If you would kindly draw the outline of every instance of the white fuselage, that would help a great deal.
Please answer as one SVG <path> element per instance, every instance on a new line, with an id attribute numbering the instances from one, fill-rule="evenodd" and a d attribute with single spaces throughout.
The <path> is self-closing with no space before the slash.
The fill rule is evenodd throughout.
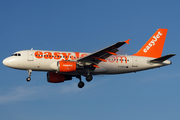
<path id="1" fill-rule="evenodd" d="M 53 51 L 35 50 L 22 50 L 24 51 L 19 51 L 15 53 L 11 56 L 5 59 L 4 58 L 3 64 L 7 66 L 12 68 L 24 70 L 41 71 L 56 71 L 54 67 L 52 66 L 58 61 L 66 60 L 75 61 L 80 58 L 89 55 L 90 53 L 69 52 L 59 51 Z M 163 61 L 165 62 L 159 63 L 150 63 L 149 61 L 155 58 L 145 57 L 125 55 L 112 55 L 105 60 L 108 62 L 101 62 L 98 64 L 99 68 L 96 68 L 92 71 L 90 71 L 92 75 L 103 74 L 117 74 L 133 72 L 159 67 L 171 64 L 172 63 L 168 60 Z M 83 71 L 83 70 L 78 71 L 69 73 L 64 73 L 67 74 L 72 74 L 76 75 L 81 73 L 82 75 Z"/>
<path id="2" fill-rule="evenodd" d="M 58 83 L 63 82 L 67 80 L 71 80 L 73 76 L 79 79 L 78 87 L 81 88 L 84 86 L 84 82 L 82 82 L 81 76 L 86 77 L 86 81 L 89 82 L 93 79 L 92 75 L 105 74 L 118 74 L 134 72 L 144 70 L 155 68 L 172 64 L 168 59 L 174 56 L 176 54 L 170 54 L 165 56 L 161 56 L 167 32 L 167 29 L 158 29 L 148 41 L 144 45 L 138 52 L 132 55 L 117 55 L 118 48 L 125 44 L 129 44 L 130 39 L 124 41 L 118 42 L 112 45 L 100 50 L 93 53 L 71 52 L 58 51 L 38 50 L 27 50 L 19 51 L 15 53 L 11 56 L 3 60 L 3 64 L 6 66 L 17 69 L 26 70 L 28 71 L 28 76 L 26 80 L 29 82 L 32 79 L 30 78 L 32 71 L 47 71 L 47 81 L 51 83 Z"/>

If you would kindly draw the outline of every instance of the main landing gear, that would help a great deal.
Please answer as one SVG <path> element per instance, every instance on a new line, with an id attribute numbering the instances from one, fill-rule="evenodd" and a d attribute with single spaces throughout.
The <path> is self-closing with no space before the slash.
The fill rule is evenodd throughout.
<path id="1" fill-rule="evenodd" d="M 92 75 L 87 75 L 86 77 L 86 81 L 89 82 L 93 79 Z"/>
<path id="2" fill-rule="evenodd" d="M 82 75 L 79 75 L 75 77 L 77 78 L 81 81 L 78 83 L 78 86 L 79 88 L 83 88 L 85 84 L 84 83 L 83 81 L 82 83 L 81 76 Z M 92 75 L 87 75 L 86 77 L 86 81 L 89 82 L 93 79 Z"/>
<path id="3" fill-rule="evenodd" d="M 83 88 L 85 84 L 84 83 L 83 81 L 82 83 L 81 76 L 82 75 L 79 75 L 75 77 L 77 78 L 81 81 L 78 83 L 78 87 L 80 88 Z"/>
<path id="4" fill-rule="evenodd" d="M 26 78 L 26 80 L 28 83 L 31 79 L 31 76 L 30 78 L 32 71 L 33 70 L 28 70 L 28 75 L 30 76 Z"/>

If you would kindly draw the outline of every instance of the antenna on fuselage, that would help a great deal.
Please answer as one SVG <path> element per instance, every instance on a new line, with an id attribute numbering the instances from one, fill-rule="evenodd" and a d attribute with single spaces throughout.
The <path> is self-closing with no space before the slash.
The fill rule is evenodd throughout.
<path id="1" fill-rule="evenodd" d="M 33 50 L 33 48 L 30 49 Z"/>

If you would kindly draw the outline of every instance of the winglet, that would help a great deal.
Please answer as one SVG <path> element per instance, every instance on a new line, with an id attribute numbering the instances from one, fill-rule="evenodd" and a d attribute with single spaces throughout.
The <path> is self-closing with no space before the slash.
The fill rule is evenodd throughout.
<path id="1" fill-rule="evenodd" d="M 129 44 L 130 39 L 127 40 L 123 42 L 125 42 L 125 43 Z"/>

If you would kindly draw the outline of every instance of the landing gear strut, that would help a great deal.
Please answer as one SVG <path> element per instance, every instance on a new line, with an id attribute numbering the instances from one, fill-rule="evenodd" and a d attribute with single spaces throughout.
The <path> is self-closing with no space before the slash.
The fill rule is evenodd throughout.
<path id="1" fill-rule="evenodd" d="M 83 84 L 85 83 L 81 81 L 81 76 L 82 75 L 79 75 L 75 77 L 78 78 L 80 81 L 78 84 L 79 89 L 80 88 L 83 88 L 85 84 Z"/>
<path id="2" fill-rule="evenodd" d="M 31 79 L 31 76 L 30 78 L 32 71 L 33 70 L 28 70 L 28 75 L 30 76 L 26 78 L 26 79 L 28 83 Z"/>

